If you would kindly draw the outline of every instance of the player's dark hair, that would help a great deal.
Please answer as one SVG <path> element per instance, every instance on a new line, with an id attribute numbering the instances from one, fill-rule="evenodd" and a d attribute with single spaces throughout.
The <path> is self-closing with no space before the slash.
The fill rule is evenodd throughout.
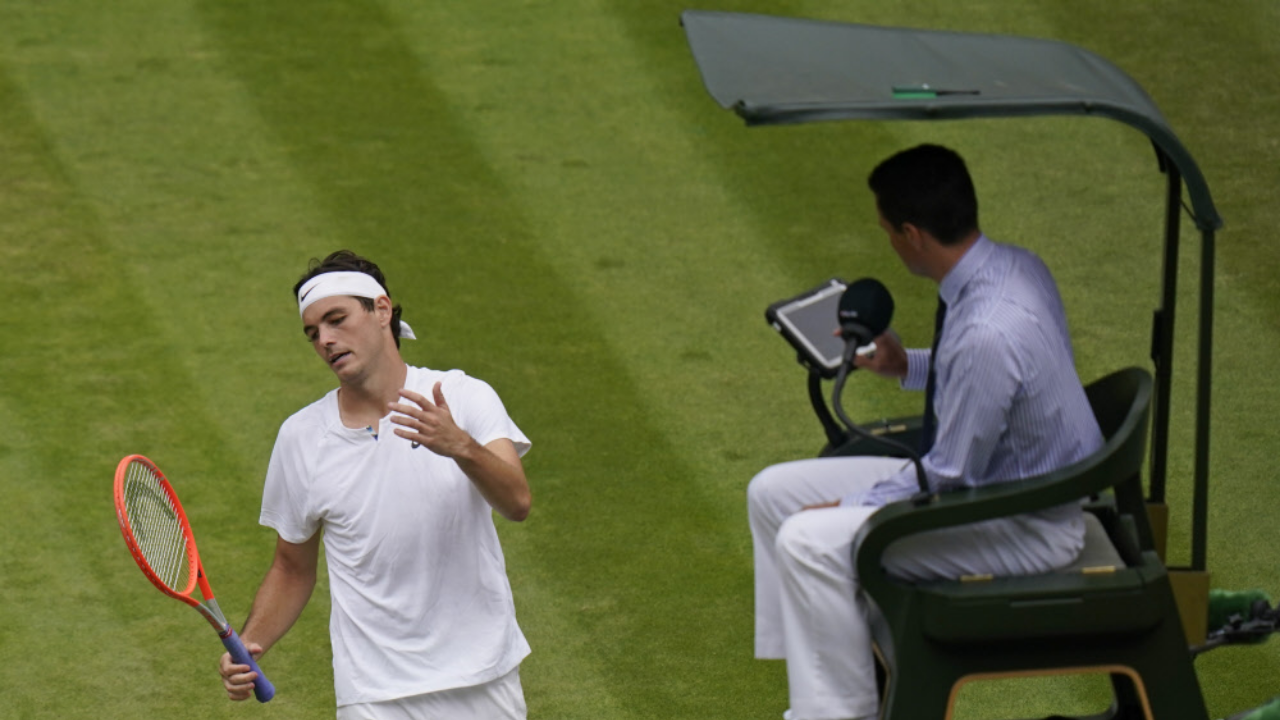
<path id="1" fill-rule="evenodd" d="M 306 282 L 319 275 L 327 273 L 348 271 L 361 272 L 371 276 L 386 290 L 390 299 L 391 293 L 381 270 L 375 263 L 349 250 L 339 250 L 332 253 L 322 260 L 315 258 L 310 259 L 308 271 L 293 286 L 293 295 L 296 301 L 298 292 Z M 394 304 L 392 310 L 391 329 L 397 348 L 400 348 L 400 322 L 402 307 L 398 304 Z M 375 308 L 374 300 L 368 298 L 356 297 L 366 312 L 373 312 Z"/>
<path id="2" fill-rule="evenodd" d="M 955 151 L 936 145 L 924 144 L 895 154 L 878 165 L 869 176 L 868 183 L 876 198 L 878 208 L 885 220 L 899 231 L 906 222 L 928 232 L 942 244 L 949 245 L 958 242 L 978 228 L 978 206 L 974 184 L 963 160 Z"/>

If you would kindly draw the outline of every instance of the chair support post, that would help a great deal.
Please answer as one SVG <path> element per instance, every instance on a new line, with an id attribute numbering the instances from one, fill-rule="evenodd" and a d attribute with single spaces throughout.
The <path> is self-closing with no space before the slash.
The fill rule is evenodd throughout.
<path id="1" fill-rule="evenodd" d="M 1167 181 L 1161 305 L 1156 312 L 1153 325 L 1151 356 L 1154 366 L 1154 393 L 1152 409 L 1148 499 L 1154 503 L 1163 503 L 1165 499 L 1169 437 L 1171 386 L 1173 373 L 1173 346 L 1175 327 L 1180 234 L 1181 192 L 1181 177 L 1176 166 L 1161 153 L 1159 159 Z"/>
<path id="2" fill-rule="evenodd" d="M 1199 354 L 1197 372 L 1197 387 L 1194 494 L 1193 503 L 1192 552 L 1192 569 L 1203 572 L 1206 568 L 1210 434 L 1212 354 L 1215 258 L 1213 229 L 1204 229 L 1202 233 Z"/>

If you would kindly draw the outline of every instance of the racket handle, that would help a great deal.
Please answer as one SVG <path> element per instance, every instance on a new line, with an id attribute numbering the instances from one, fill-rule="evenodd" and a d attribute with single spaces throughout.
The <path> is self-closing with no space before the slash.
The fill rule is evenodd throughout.
<path id="1" fill-rule="evenodd" d="M 234 629 L 229 628 L 229 634 L 221 637 L 223 644 L 230 654 L 232 660 L 237 664 L 247 665 L 258 675 L 254 682 L 254 692 L 258 701 L 264 703 L 272 699 L 275 692 L 274 686 L 266 677 L 252 656 L 247 650 Z"/>

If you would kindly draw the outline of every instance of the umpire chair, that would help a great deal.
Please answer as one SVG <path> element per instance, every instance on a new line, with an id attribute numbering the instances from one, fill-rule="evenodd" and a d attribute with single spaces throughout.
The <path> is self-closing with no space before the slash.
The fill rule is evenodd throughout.
<path id="1" fill-rule="evenodd" d="M 1157 554 L 1147 518 L 1140 473 L 1145 453 L 1152 379 L 1144 369 L 1131 368 L 1112 373 L 1085 388 L 1106 443 L 1093 455 L 1058 471 L 1021 481 L 937 495 L 927 503 L 897 502 L 878 510 L 861 529 L 854 543 L 854 560 L 868 612 L 876 655 L 883 671 L 881 720 L 928 720 L 951 717 L 960 687 L 969 680 L 1060 674 L 1105 673 L 1112 679 L 1113 699 L 1108 711 L 1089 720 L 1209 720 L 1166 569 Z M 1040 575 L 916 583 L 896 579 L 885 570 L 882 557 L 895 540 L 917 533 L 1041 510 L 1072 502 L 1086 502 L 1086 544 L 1080 560 L 1065 570 Z"/>

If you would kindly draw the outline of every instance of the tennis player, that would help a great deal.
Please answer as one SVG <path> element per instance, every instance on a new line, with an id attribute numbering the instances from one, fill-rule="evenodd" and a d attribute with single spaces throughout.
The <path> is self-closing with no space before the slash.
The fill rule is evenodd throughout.
<path id="1" fill-rule="evenodd" d="M 283 422 L 267 471 L 260 522 L 278 532 L 275 555 L 241 634 L 250 652 L 259 657 L 279 641 L 300 615 L 315 586 L 319 548 L 323 538 L 332 595 L 331 635 L 338 720 L 434 718 L 497 720 L 526 718 L 518 666 L 531 650 L 516 621 L 513 600 L 492 511 L 510 521 L 523 521 L 530 511 L 531 495 L 520 458 L 531 446 L 490 386 L 457 370 L 445 372 L 406 365 L 399 352 L 400 340 L 415 337 L 391 299 L 378 266 L 346 250 L 313 263 L 294 288 L 304 332 L 316 353 L 338 378 L 339 387 Z M 228 696 L 235 701 L 249 698 L 256 675 L 224 654 L 219 667 Z"/>

